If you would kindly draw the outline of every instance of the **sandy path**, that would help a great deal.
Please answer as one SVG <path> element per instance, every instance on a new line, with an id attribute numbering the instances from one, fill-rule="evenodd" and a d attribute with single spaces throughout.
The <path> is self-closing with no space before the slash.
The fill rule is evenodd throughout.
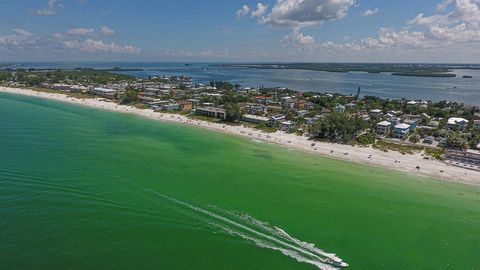
<path id="1" fill-rule="evenodd" d="M 129 106 L 121 105 L 111 102 L 103 101 L 99 99 L 80 99 L 68 97 L 62 94 L 56 94 L 40 92 L 24 89 L 0 87 L 0 92 L 19 94 L 43 98 L 119 112 L 130 113 L 160 121 L 165 121 L 200 127 L 261 141 L 275 144 L 290 148 L 309 152 L 332 158 L 344 160 L 407 172 L 419 176 L 428 176 L 453 182 L 475 185 L 480 185 L 480 172 L 465 169 L 449 165 L 437 160 L 424 160 L 421 154 L 405 155 L 392 151 L 386 152 L 368 147 L 364 147 L 316 142 L 314 147 L 311 142 L 307 137 L 283 133 L 285 132 L 266 133 L 250 128 L 242 126 L 232 126 L 190 119 L 184 116 L 180 115 L 161 113 L 156 113 L 152 110 L 148 109 L 144 110 Z M 420 166 L 420 170 L 415 169 Z"/>

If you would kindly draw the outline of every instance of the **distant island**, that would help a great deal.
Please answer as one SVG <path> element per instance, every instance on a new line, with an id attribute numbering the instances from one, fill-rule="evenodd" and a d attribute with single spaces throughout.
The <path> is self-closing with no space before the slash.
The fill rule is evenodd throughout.
<path id="1" fill-rule="evenodd" d="M 394 76 L 405 76 L 428 77 L 456 77 L 456 74 L 453 74 L 448 66 L 429 64 L 370 64 L 348 63 L 269 63 L 267 64 L 224 64 L 216 65 L 214 66 L 231 67 L 237 67 L 261 69 L 291 69 L 306 70 L 330 72 L 337 72 L 341 73 L 354 72 L 379 73 L 390 73 Z M 469 65 L 461 68 L 470 69 Z"/>

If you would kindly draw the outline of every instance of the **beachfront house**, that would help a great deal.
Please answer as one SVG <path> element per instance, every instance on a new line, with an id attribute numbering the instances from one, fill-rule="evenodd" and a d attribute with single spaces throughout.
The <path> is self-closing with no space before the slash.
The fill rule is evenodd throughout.
<path id="1" fill-rule="evenodd" d="M 193 102 L 189 101 L 183 101 L 179 103 L 180 107 L 180 110 L 183 111 L 189 111 L 193 109 Z"/>
<path id="2" fill-rule="evenodd" d="M 99 87 L 97 87 L 92 90 L 92 93 L 96 95 L 101 96 L 108 99 L 115 99 L 115 95 L 117 94 L 117 90 L 105 88 Z"/>
<path id="3" fill-rule="evenodd" d="M 402 123 L 394 126 L 394 137 L 398 139 L 404 139 L 407 137 L 410 132 L 410 125 L 403 123 Z"/>
<path id="4" fill-rule="evenodd" d="M 164 104 L 160 106 L 160 109 L 166 111 L 173 111 L 180 110 L 180 104 L 176 103 L 167 103 L 169 104 Z"/>
<path id="5" fill-rule="evenodd" d="M 377 135 L 387 135 L 389 132 L 392 125 L 390 122 L 386 121 L 381 121 L 383 122 L 379 122 L 376 127 L 376 131 Z"/>
<path id="6" fill-rule="evenodd" d="M 195 111 L 196 114 L 208 117 L 217 118 L 225 120 L 226 118 L 226 112 L 225 110 L 221 108 L 211 107 L 203 107 L 199 108 L 196 108 Z"/>
<path id="7" fill-rule="evenodd" d="M 467 129 L 466 128 L 467 126 L 469 121 L 463 118 L 459 118 L 453 117 L 451 118 L 449 118 L 447 124 L 447 128 L 452 130 L 457 128 L 461 130 Z"/>
<path id="8" fill-rule="evenodd" d="M 268 122 L 270 126 L 274 126 L 276 124 L 281 122 L 286 121 L 286 117 L 285 116 L 281 114 L 276 114 L 278 115 L 274 115 L 269 118 L 269 122 Z"/>
<path id="9" fill-rule="evenodd" d="M 291 121 L 285 121 L 281 122 L 281 130 L 284 131 L 288 131 L 292 128 L 293 124 Z"/>
<path id="10" fill-rule="evenodd" d="M 269 118 L 255 115 L 247 114 L 243 114 L 241 118 L 241 121 L 257 124 L 263 123 L 267 123 L 269 120 Z"/>
<path id="11" fill-rule="evenodd" d="M 158 99 L 156 99 L 152 97 L 144 96 L 143 93 L 141 93 L 137 95 L 137 97 L 139 101 L 140 102 L 146 104 L 148 104 L 156 101 Z"/>

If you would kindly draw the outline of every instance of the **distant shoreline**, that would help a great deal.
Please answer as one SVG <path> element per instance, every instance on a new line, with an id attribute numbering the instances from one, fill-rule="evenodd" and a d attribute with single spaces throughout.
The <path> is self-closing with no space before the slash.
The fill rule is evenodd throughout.
<path id="1" fill-rule="evenodd" d="M 319 71 L 337 73 L 362 72 L 373 74 L 385 73 L 389 73 L 393 76 L 429 77 L 434 78 L 452 78 L 458 75 L 451 73 L 451 69 L 471 69 L 476 70 L 480 68 L 466 65 L 458 67 L 453 67 L 449 65 L 431 64 L 389 64 L 359 63 L 259 63 L 257 64 L 222 64 L 214 65 L 212 66 L 229 67 L 236 67 L 258 69 L 289 69 L 298 70 Z"/>
<path id="2" fill-rule="evenodd" d="M 480 186 L 480 172 L 452 166 L 437 160 L 426 160 L 418 153 L 411 155 L 403 155 L 397 152 L 385 152 L 369 147 L 363 147 L 310 141 L 308 137 L 285 133 L 279 131 L 275 133 L 267 133 L 251 128 L 243 126 L 232 126 L 223 124 L 191 119 L 181 115 L 155 112 L 149 109 L 139 109 L 131 106 L 121 105 L 101 99 L 79 99 L 60 94 L 41 92 L 27 89 L 0 87 L 0 92 L 41 98 L 106 110 L 137 115 L 158 121 L 178 123 L 194 127 L 198 127 L 254 140 L 275 144 L 286 148 L 298 150 L 319 155 L 330 158 L 358 163 L 405 172 L 417 176 L 425 176 L 457 183 Z M 422 168 L 417 171 L 416 166 Z"/>

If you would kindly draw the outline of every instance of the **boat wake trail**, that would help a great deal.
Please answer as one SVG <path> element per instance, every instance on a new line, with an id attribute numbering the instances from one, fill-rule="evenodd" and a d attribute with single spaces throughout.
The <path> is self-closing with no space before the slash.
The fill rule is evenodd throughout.
<path id="1" fill-rule="evenodd" d="M 237 236 L 260 247 L 278 251 L 285 255 L 294 259 L 299 262 L 311 264 L 322 270 L 334 270 L 349 266 L 334 254 L 328 253 L 314 246 L 314 244 L 305 242 L 293 237 L 283 230 L 268 223 L 260 221 L 248 215 L 242 215 L 231 212 L 223 211 L 217 208 L 214 210 L 208 210 L 168 196 L 155 190 L 130 182 L 131 184 L 136 186 L 163 199 L 192 212 L 196 218 L 199 218 L 213 228 L 218 229 L 231 235 Z"/>

